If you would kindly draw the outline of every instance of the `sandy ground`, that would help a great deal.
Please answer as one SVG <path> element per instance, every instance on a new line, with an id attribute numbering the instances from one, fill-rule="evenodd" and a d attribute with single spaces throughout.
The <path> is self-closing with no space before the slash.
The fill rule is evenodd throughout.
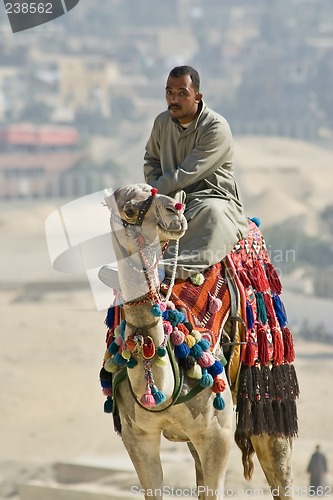
<path id="1" fill-rule="evenodd" d="M 112 418 L 103 413 L 103 398 L 99 386 L 98 375 L 104 350 L 104 311 L 97 312 L 86 278 L 72 275 L 72 280 L 81 281 L 82 287 L 70 288 L 69 277 L 54 272 L 49 264 L 44 234 L 44 218 L 54 209 L 50 204 L 28 209 L 24 206 L 1 209 L 0 328 L 1 347 L 0 354 L 0 499 L 17 498 L 19 485 L 31 479 L 49 479 L 52 473 L 51 466 L 56 462 L 72 461 L 103 464 L 112 467 L 127 458 L 120 439 L 113 431 Z M 307 343 L 296 337 L 297 358 L 296 363 L 301 389 L 299 404 L 299 437 L 295 442 L 293 459 L 295 486 L 304 487 L 308 482 L 306 467 L 315 445 L 319 443 L 327 456 L 330 469 L 327 482 L 333 486 L 333 432 L 332 428 L 333 386 L 330 377 L 333 360 L 333 346 L 316 343 Z M 166 476 L 166 484 L 194 486 L 193 468 L 185 446 L 164 442 L 163 449 L 166 454 L 173 457 L 174 466 L 169 463 Z M 268 488 L 257 464 L 254 478 L 250 484 L 243 480 L 240 453 L 234 444 L 229 463 L 226 486 L 236 491 L 239 488 Z M 126 483 L 128 487 L 134 479 L 133 473 Z"/>

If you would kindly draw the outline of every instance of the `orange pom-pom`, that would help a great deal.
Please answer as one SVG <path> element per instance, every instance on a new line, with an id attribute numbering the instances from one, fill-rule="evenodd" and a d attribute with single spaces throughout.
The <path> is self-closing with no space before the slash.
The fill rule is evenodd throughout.
<path id="1" fill-rule="evenodd" d="M 213 383 L 212 390 L 213 392 L 218 393 L 222 392 L 225 390 L 226 384 L 224 380 L 219 378 L 220 377 L 216 376 Z"/>
<path id="2" fill-rule="evenodd" d="M 179 323 L 177 326 L 178 330 L 184 333 L 185 336 L 189 334 L 189 330 L 188 329 L 183 323 Z"/>

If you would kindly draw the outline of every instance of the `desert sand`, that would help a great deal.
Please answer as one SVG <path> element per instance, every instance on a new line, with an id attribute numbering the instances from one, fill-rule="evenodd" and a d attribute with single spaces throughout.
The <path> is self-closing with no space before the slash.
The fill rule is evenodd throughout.
<path id="1" fill-rule="evenodd" d="M 104 323 L 105 311 L 97 311 L 86 276 L 59 274 L 52 269 L 48 256 L 44 230 L 45 218 L 61 203 L 23 202 L 2 204 L 0 214 L 1 257 L 0 262 L 0 333 L 1 337 L 0 368 L 1 389 L 0 394 L 0 430 L 1 434 L 0 459 L 0 499 L 18 499 L 20 485 L 33 480 L 52 480 L 52 467 L 55 462 L 96 463 L 113 468 L 124 462 L 131 472 L 120 485 L 125 492 L 136 481 L 120 439 L 113 430 L 112 417 L 103 413 L 104 398 L 100 390 L 98 376 L 104 349 L 105 328 Z M 293 459 L 295 487 L 305 487 L 308 483 L 307 464 L 316 444 L 320 444 L 327 457 L 330 469 L 327 480 L 333 488 L 333 435 L 332 424 L 333 402 L 333 385 L 330 377 L 333 358 L 333 346 L 306 342 L 295 336 L 297 358 L 295 363 L 301 388 L 299 403 L 299 436 L 295 441 Z M 185 445 L 164 442 L 163 449 L 167 461 L 166 484 L 194 487 L 193 467 Z M 243 480 L 240 453 L 234 444 L 229 462 L 226 486 L 236 491 L 240 488 L 264 488 L 268 492 L 264 477 L 257 463 L 254 478 L 250 484 Z"/>

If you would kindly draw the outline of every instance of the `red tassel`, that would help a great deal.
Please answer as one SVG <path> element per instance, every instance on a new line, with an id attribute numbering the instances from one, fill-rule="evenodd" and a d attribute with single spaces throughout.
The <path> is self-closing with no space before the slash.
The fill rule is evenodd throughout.
<path id="1" fill-rule="evenodd" d="M 254 265 L 253 268 L 248 269 L 248 274 L 253 287 L 256 291 L 263 292 L 267 291 L 269 287 L 269 283 L 268 283 L 262 263 L 260 260 L 257 260 Z"/>
<path id="2" fill-rule="evenodd" d="M 257 328 L 258 350 L 258 356 L 259 360 L 262 365 L 267 365 L 269 362 L 269 347 L 266 330 L 262 325 L 258 324 Z"/>
<path id="3" fill-rule="evenodd" d="M 281 334 L 277 327 L 275 327 L 271 329 L 272 339 L 273 337 L 274 355 L 274 364 L 276 365 L 280 365 L 283 363 L 284 357 L 284 346 Z"/>
<path id="4" fill-rule="evenodd" d="M 248 366 L 253 366 L 254 364 L 256 351 L 255 346 L 252 339 L 249 339 L 247 344 L 246 347 L 245 357 L 244 364 Z"/>
<path id="5" fill-rule="evenodd" d="M 290 363 L 294 361 L 295 357 L 295 353 L 293 340 L 292 335 L 288 327 L 283 327 L 282 329 L 284 345 L 284 358 L 286 362 Z"/>
<path id="6" fill-rule="evenodd" d="M 266 268 L 266 273 L 269 285 L 271 292 L 276 293 L 280 295 L 282 291 L 282 285 L 280 279 L 276 270 L 273 265 L 269 262 L 266 262 L 265 266 Z"/>
<path id="7" fill-rule="evenodd" d="M 239 269 L 238 272 L 238 276 L 241 282 L 245 289 L 251 285 L 251 282 L 246 273 L 245 269 Z"/>
<path id="8" fill-rule="evenodd" d="M 270 328 L 272 328 L 276 327 L 276 318 L 274 309 L 272 299 L 269 293 L 264 293 L 263 296 L 266 309 L 267 317 Z"/>

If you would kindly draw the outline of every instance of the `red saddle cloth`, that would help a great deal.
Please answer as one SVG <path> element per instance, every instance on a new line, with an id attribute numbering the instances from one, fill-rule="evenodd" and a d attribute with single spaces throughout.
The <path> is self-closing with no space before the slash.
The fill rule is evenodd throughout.
<path id="1" fill-rule="evenodd" d="M 222 328 L 227 318 L 230 308 L 230 296 L 225 277 L 225 269 L 222 263 L 217 263 L 209 268 L 203 273 L 204 281 L 202 285 L 196 285 L 192 283 L 190 279 L 184 280 L 177 280 L 173 287 L 170 299 L 179 310 L 185 310 L 188 320 L 211 344 L 211 349 L 213 349 L 217 342 Z"/>

